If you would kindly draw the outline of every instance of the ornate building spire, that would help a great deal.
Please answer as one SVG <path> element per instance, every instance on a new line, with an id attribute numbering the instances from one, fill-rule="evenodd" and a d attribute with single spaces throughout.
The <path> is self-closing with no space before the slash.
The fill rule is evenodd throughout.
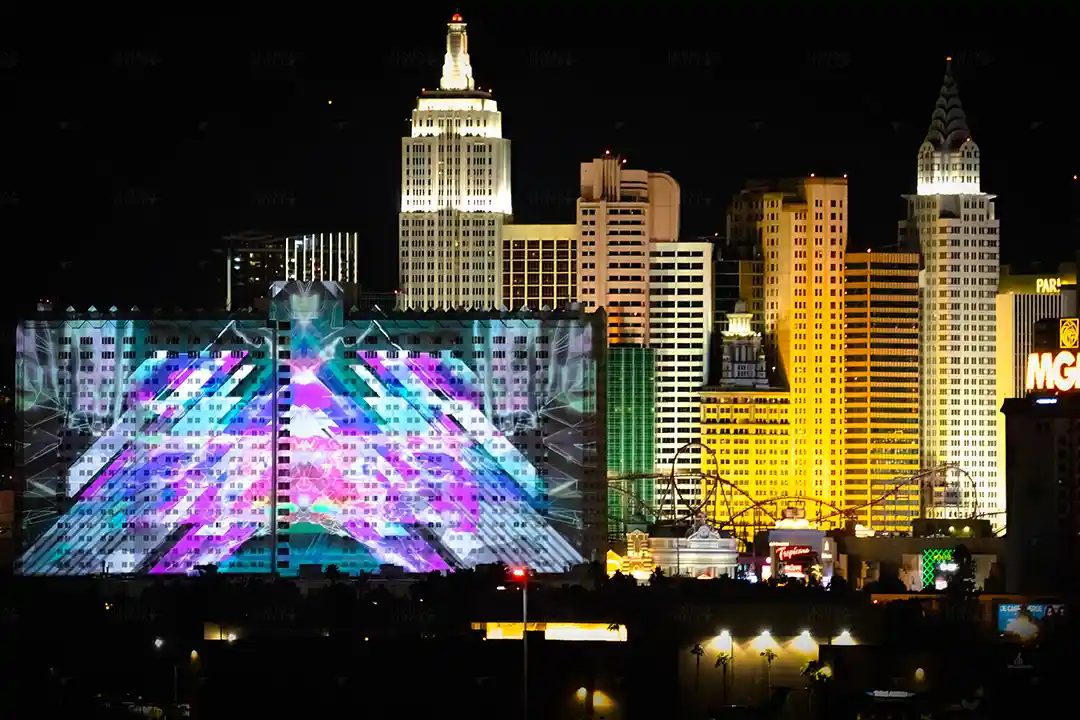
<path id="1" fill-rule="evenodd" d="M 980 178 L 980 150 L 973 140 L 952 74 L 951 57 L 946 59 L 946 72 L 926 137 L 919 149 L 917 177 L 917 195 L 948 195 L 977 194 L 981 193 Z"/>
<path id="2" fill-rule="evenodd" d="M 962 144 L 969 140 L 971 135 L 959 95 L 958 89 L 951 70 L 952 57 L 946 57 L 946 71 L 938 99 L 936 103 L 926 140 L 939 152 L 949 152 L 958 150 Z"/>
<path id="3" fill-rule="evenodd" d="M 440 86 L 441 90 L 474 90 L 474 82 L 471 64 L 468 52 L 468 46 L 466 24 L 460 14 L 455 13 L 448 24 L 447 41 L 447 50 L 445 56 Z"/>

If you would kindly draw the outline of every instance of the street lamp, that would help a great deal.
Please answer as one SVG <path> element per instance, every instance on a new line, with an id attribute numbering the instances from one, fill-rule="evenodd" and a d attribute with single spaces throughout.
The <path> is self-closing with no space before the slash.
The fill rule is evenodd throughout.
<path id="1" fill-rule="evenodd" d="M 520 582 L 522 591 L 523 661 L 523 699 L 522 714 L 523 720 L 527 720 L 528 716 L 528 648 L 527 644 L 528 632 L 527 606 L 528 577 L 529 573 L 527 568 L 521 567 L 511 569 L 511 575 L 514 581 Z"/>
<path id="2" fill-rule="evenodd" d="M 178 668 L 176 662 L 171 662 L 172 668 L 173 692 L 173 706 L 177 705 L 178 699 Z M 155 649 L 159 651 L 162 649 L 165 643 L 162 637 L 156 637 L 153 642 Z M 196 652 L 192 650 L 192 657 L 193 661 L 197 656 Z"/>

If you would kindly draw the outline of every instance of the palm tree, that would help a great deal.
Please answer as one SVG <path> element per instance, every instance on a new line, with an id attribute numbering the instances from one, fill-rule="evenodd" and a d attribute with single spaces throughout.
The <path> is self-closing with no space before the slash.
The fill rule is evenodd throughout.
<path id="1" fill-rule="evenodd" d="M 716 659 L 715 667 L 722 668 L 722 700 L 724 705 L 728 705 L 728 668 L 733 658 L 731 652 L 719 652 Z"/>
<path id="2" fill-rule="evenodd" d="M 700 664 L 701 658 L 705 653 L 705 651 L 701 644 L 695 644 L 690 651 L 695 657 L 696 668 L 695 671 L 695 699 L 697 698 L 700 684 Z"/>
<path id="3" fill-rule="evenodd" d="M 810 713 L 813 714 L 813 710 L 814 700 L 826 682 L 832 678 L 832 669 L 820 661 L 808 661 L 802 668 L 801 672 L 803 676 L 807 678 L 808 701 Z"/>
<path id="4" fill-rule="evenodd" d="M 767 690 L 771 695 L 771 666 L 773 662 L 778 656 L 771 648 L 767 648 L 759 654 L 765 659 L 767 666 Z"/>

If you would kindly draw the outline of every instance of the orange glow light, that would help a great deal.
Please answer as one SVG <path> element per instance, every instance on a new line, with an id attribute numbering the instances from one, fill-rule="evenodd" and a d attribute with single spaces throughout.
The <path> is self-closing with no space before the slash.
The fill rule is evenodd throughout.
<path id="1" fill-rule="evenodd" d="M 462 22 L 462 17 L 460 14 L 456 13 L 452 16 L 452 22 Z"/>

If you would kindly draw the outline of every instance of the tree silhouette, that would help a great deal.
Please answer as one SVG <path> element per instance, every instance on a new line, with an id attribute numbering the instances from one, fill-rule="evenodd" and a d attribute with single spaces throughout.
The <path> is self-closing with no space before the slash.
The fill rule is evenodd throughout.
<path id="1" fill-rule="evenodd" d="M 822 688 L 832 677 L 832 672 L 831 668 L 820 661 L 808 661 L 803 667 L 800 673 L 807 678 L 807 684 L 809 708 L 811 715 L 813 714 L 813 708 L 816 699 L 822 695 Z"/>
<path id="2" fill-rule="evenodd" d="M 759 654 L 760 656 L 766 660 L 766 668 L 767 690 L 771 695 L 771 668 L 773 661 L 779 656 L 771 648 L 767 648 Z"/>
<path id="3" fill-rule="evenodd" d="M 851 590 L 851 586 L 843 575 L 835 570 L 828 587 L 828 591 L 839 595 L 844 594 L 848 594 Z"/>
<path id="4" fill-rule="evenodd" d="M 727 651 L 718 653 L 714 667 L 722 668 L 722 682 L 721 691 L 723 704 L 727 706 L 728 692 L 728 672 L 732 659 L 732 654 Z"/>
<path id="5" fill-rule="evenodd" d="M 961 544 L 955 548 L 952 559 L 957 568 L 947 587 L 947 592 L 951 595 L 958 598 L 970 598 L 978 595 L 975 579 L 975 564 L 973 556 L 965 544 Z"/>
<path id="6" fill-rule="evenodd" d="M 700 667 L 701 657 L 705 654 L 705 650 L 701 644 L 695 644 L 691 649 L 691 654 L 695 656 L 695 699 L 697 699 L 699 693 L 700 679 Z"/>

